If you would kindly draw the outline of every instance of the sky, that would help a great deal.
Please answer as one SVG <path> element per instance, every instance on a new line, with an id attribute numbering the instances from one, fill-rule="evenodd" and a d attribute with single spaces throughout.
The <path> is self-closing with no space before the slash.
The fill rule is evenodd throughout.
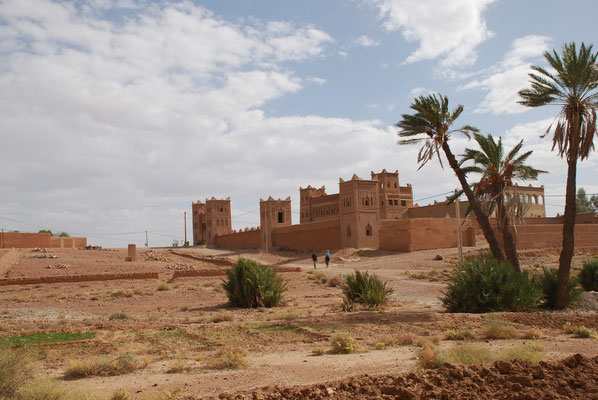
<path id="1" fill-rule="evenodd" d="M 519 90 L 527 88 L 530 65 L 546 66 L 543 53 L 573 41 L 593 43 L 598 3 L 594 0 L 451 0 L 253 0 L 159 1 L 107 0 L 59 1 L 41 0 L 0 0 L 0 225 L 1 229 L 34 232 L 45 229 L 88 237 L 89 244 L 123 248 L 128 243 L 144 244 L 147 230 L 150 246 L 167 246 L 184 237 L 184 212 L 188 217 L 188 235 L 191 242 L 191 201 L 230 197 L 234 230 L 259 225 L 259 198 L 292 198 L 294 224 L 299 220 L 299 187 L 325 185 L 328 193 L 338 193 L 338 178 L 370 178 L 370 171 L 399 170 L 400 185 L 412 184 L 416 203 L 423 205 L 443 198 L 459 185 L 452 171 L 433 160 L 418 170 L 417 146 L 397 146 L 397 124 L 416 96 L 438 93 L 448 96 L 451 108 L 461 104 L 465 110 L 455 124 L 476 126 L 483 133 L 501 137 L 507 150 L 524 139 L 524 150 L 534 150 L 528 164 L 547 171 L 534 185 L 545 185 L 547 215 L 563 213 L 567 163 L 551 150 L 550 136 L 540 138 L 560 111 L 556 105 L 532 109 L 517 104 Z M 598 194 L 598 157 L 595 152 L 578 166 L 578 186 Z M 449 141 L 456 155 L 475 144 L 460 136 Z"/>

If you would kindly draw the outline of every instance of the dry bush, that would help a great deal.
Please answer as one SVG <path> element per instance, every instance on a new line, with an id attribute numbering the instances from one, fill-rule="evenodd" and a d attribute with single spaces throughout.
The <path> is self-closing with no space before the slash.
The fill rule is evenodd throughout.
<path id="1" fill-rule="evenodd" d="M 161 282 L 157 287 L 156 291 L 166 291 L 170 290 L 170 286 L 165 282 Z"/>
<path id="2" fill-rule="evenodd" d="M 187 361 L 183 359 L 175 359 L 171 364 L 167 370 L 166 372 L 170 374 L 188 372 L 192 369 L 187 365 Z"/>
<path id="3" fill-rule="evenodd" d="M 460 330 L 450 330 L 445 333 L 445 338 L 448 340 L 463 340 L 470 339 L 474 338 L 474 335 L 472 331 L 468 329 L 462 329 Z"/>
<path id="4" fill-rule="evenodd" d="M 110 293 L 110 297 L 115 298 L 122 298 L 124 297 L 129 298 L 133 296 L 133 295 L 131 292 L 122 290 L 123 289 L 118 289 L 116 290 L 115 290 Z"/>
<path id="5" fill-rule="evenodd" d="M 42 378 L 34 381 L 30 384 L 23 386 L 19 391 L 19 395 L 17 398 L 20 400 L 75 400 L 69 393 L 66 387 L 60 382 L 55 379 L 47 378 Z"/>
<path id="6" fill-rule="evenodd" d="M 130 315 L 124 312 L 118 312 L 110 315 L 108 319 L 111 321 L 116 320 L 127 320 L 132 319 L 134 318 Z"/>
<path id="7" fill-rule="evenodd" d="M 0 351 L 0 398 L 5 397 L 9 398 L 15 395 L 18 389 L 26 383 L 32 375 L 31 362 L 30 354 L 22 350 L 14 350 L 6 348 L 2 348 Z"/>
<path id="8" fill-rule="evenodd" d="M 312 355 L 316 356 L 320 356 L 326 354 L 327 352 L 327 350 L 323 347 L 318 347 L 312 350 Z"/>
<path id="9" fill-rule="evenodd" d="M 517 337 L 517 329 L 503 320 L 498 318 L 488 318 L 484 320 L 483 335 L 489 339 L 509 339 Z"/>
<path id="10" fill-rule="evenodd" d="M 544 348 L 541 344 L 529 343 L 528 344 L 516 346 L 503 350 L 498 354 L 498 359 L 505 361 L 519 360 L 540 361 L 544 359 Z"/>
<path id="11" fill-rule="evenodd" d="M 144 400 L 179 400 L 187 399 L 187 397 L 183 397 L 183 388 L 165 388 L 159 392 L 148 395 L 143 397 Z"/>
<path id="12" fill-rule="evenodd" d="M 444 361 L 441 354 L 438 349 L 437 346 L 430 342 L 422 343 L 422 348 L 418 352 L 417 356 L 418 364 L 421 368 L 427 369 L 438 368 L 444 364 Z"/>
<path id="13" fill-rule="evenodd" d="M 119 389 L 115 391 L 110 398 L 110 400 L 130 400 L 130 394 L 125 390 L 123 389 Z"/>
<path id="14" fill-rule="evenodd" d="M 403 346 L 413 345 L 418 341 L 418 337 L 412 333 L 402 332 L 401 332 L 397 334 L 397 341 L 396 341 L 398 345 Z"/>
<path id="15" fill-rule="evenodd" d="M 446 361 L 455 364 L 463 364 L 467 365 L 474 364 L 486 364 L 494 361 L 492 350 L 488 347 L 476 344 L 459 344 L 448 350 L 445 357 Z"/>
<path id="16" fill-rule="evenodd" d="M 233 314 L 229 311 L 223 310 L 221 310 L 216 314 L 210 318 L 210 322 L 215 323 L 217 323 L 227 321 L 231 321 L 234 319 Z"/>
<path id="17" fill-rule="evenodd" d="M 247 363 L 246 359 L 247 353 L 245 350 L 236 348 L 225 348 L 216 353 L 215 357 L 208 360 L 207 362 L 207 366 L 212 369 L 237 369 L 245 366 Z"/>
<path id="18" fill-rule="evenodd" d="M 93 360 L 85 360 L 71 361 L 70 367 L 66 369 L 64 373 L 64 379 L 71 380 L 84 378 L 90 376 L 113 376 L 127 374 L 141 367 L 140 363 L 133 354 L 126 353 L 121 355 L 117 358 L 113 360 L 104 357 Z"/>
<path id="19" fill-rule="evenodd" d="M 580 326 L 571 332 L 573 337 L 580 338 L 598 338 L 598 335 L 595 330 L 588 328 L 584 326 Z"/>
<path id="20" fill-rule="evenodd" d="M 340 332 L 333 335 L 331 339 L 331 353 L 338 354 L 347 354 L 352 353 L 357 351 L 358 347 L 356 340 L 347 332 Z"/>
<path id="21" fill-rule="evenodd" d="M 529 329 L 522 334 L 522 339 L 536 340 L 544 338 L 545 336 L 542 330 L 536 329 Z"/>

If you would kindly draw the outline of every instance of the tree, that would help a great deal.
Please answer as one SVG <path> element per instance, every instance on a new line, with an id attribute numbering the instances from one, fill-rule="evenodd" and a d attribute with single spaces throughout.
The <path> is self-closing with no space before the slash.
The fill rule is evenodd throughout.
<path id="1" fill-rule="evenodd" d="M 501 137 L 497 143 L 492 135 L 485 136 L 478 134 L 474 134 L 475 141 L 479 144 L 480 150 L 467 148 L 459 163 L 460 167 L 467 161 L 473 161 L 473 165 L 462 168 L 463 173 L 481 173 L 481 180 L 473 185 L 473 191 L 478 199 L 489 204 L 488 216 L 496 210 L 497 226 L 502 235 L 506 257 L 517 272 L 521 272 L 518 257 L 515 240 L 511 232 L 511 222 L 510 218 L 516 209 L 521 209 L 521 202 L 517 193 L 513 196 L 507 196 L 507 188 L 512 188 L 515 181 L 536 180 L 538 175 L 546 172 L 524 164 L 533 151 L 528 151 L 522 154 L 518 154 L 523 145 L 523 139 L 505 156 Z"/>
<path id="2" fill-rule="evenodd" d="M 424 142 L 418 153 L 418 162 L 421 168 L 436 155 L 442 168 L 442 162 L 439 150 L 442 149 L 450 166 L 455 173 L 469 202 L 471 208 L 482 230 L 494 257 L 499 260 L 504 260 L 504 254 L 497 241 L 493 230 L 490 224 L 488 216 L 482 209 L 480 203 L 476 198 L 448 143 L 451 135 L 455 133 L 461 133 L 469 138 L 470 134 L 478 132 L 477 128 L 467 125 L 451 130 L 451 126 L 463 111 L 463 105 L 458 105 L 454 110 L 450 111 L 448 105 L 448 97 L 438 94 L 417 97 L 410 106 L 416 113 L 412 115 L 408 114 L 402 114 L 402 120 L 395 125 L 400 128 L 398 136 L 405 139 L 399 141 L 399 144 L 406 145 Z"/>
<path id="3" fill-rule="evenodd" d="M 41 230 L 37 233 L 49 233 L 52 237 L 53 235 L 53 234 L 51 230 L 48 230 L 44 229 L 42 230 Z"/>
<path id="4" fill-rule="evenodd" d="M 71 237 L 69 236 L 71 235 L 66 232 L 62 232 L 57 236 L 60 237 Z"/>
<path id="5" fill-rule="evenodd" d="M 584 188 L 580 188 L 577 190 L 576 203 L 576 213 L 579 214 L 591 213 L 594 212 L 591 201 L 588 199 Z"/>
<path id="6" fill-rule="evenodd" d="M 594 148 L 594 140 L 597 135 L 596 124 L 596 110 L 598 106 L 598 78 L 597 53 L 592 53 L 592 45 L 586 46 L 583 42 L 578 51 L 574 42 L 563 46 L 561 56 L 554 50 L 544 53 L 545 58 L 552 69 L 547 70 L 538 66 L 532 66 L 530 76 L 531 88 L 519 91 L 520 99 L 519 103 L 529 107 L 538 107 L 548 105 L 560 106 L 560 111 L 553 124 L 548 127 L 544 136 L 552 132 L 553 150 L 557 148 L 559 156 L 566 158 L 568 166 L 563 230 L 562 249 L 559 261 L 556 308 L 564 308 L 567 303 L 567 287 L 574 248 L 574 233 L 576 209 L 576 182 L 577 160 L 584 160 Z"/>

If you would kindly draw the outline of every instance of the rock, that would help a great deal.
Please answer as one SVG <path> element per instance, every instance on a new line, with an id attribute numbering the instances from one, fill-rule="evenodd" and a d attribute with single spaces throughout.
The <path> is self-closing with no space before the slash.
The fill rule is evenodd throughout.
<path id="1" fill-rule="evenodd" d="M 441 255 L 437 254 L 434 258 L 434 260 L 443 260 L 443 257 Z"/>

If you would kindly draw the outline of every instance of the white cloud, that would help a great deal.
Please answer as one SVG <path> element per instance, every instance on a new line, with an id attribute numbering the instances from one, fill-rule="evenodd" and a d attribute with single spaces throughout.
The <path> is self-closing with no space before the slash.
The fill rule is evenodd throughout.
<path id="1" fill-rule="evenodd" d="M 358 37 L 355 41 L 356 44 L 360 46 L 367 47 L 373 47 L 377 46 L 381 43 L 380 42 L 369 37 L 365 35 Z"/>
<path id="2" fill-rule="evenodd" d="M 306 79 L 308 81 L 316 84 L 320 86 L 324 85 L 327 81 L 326 79 L 318 77 L 310 77 Z"/>
<path id="3" fill-rule="evenodd" d="M 409 92 L 407 97 L 412 98 L 418 97 L 422 95 L 427 95 L 432 93 L 432 91 L 431 90 L 424 87 L 416 87 L 412 89 Z"/>
<path id="4" fill-rule="evenodd" d="M 518 91 L 529 86 L 530 60 L 537 60 L 548 48 L 549 37 L 532 35 L 520 38 L 514 41 L 510 50 L 505 56 L 500 64 L 489 70 L 483 79 L 472 81 L 462 87 L 462 89 L 481 89 L 488 92 L 484 99 L 475 111 L 480 113 L 489 112 L 496 114 L 513 114 L 525 112 L 527 108 L 517 103 L 519 99 Z"/>
<path id="5" fill-rule="evenodd" d="M 408 41 L 415 41 L 419 43 L 419 48 L 409 55 L 405 62 L 411 63 L 423 60 L 441 58 L 441 65 L 445 67 L 456 67 L 472 65 L 477 59 L 475 50 L 478 45 L 492 36 L 483 17 L 483 11 L 496 0 L 463 0 L 441 1 L 401 0 L 370 0 L 379 10 L 380 17 L 384 20 L 384 27 L 390 31 L 400 30 L 404 38 Z"/>

